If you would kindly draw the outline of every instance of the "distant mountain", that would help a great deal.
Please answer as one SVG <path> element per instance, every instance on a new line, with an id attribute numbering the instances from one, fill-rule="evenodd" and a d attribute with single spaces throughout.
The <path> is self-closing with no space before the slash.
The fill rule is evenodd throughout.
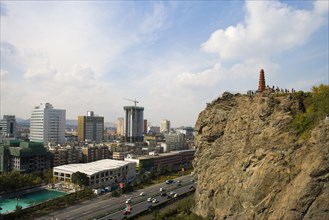
<path id="1" fill-rule="evenodd" d="M 117 128 L 116 123 L 109 122 L 105 122 L 104 125 L 104 127 L 115 127 L 116 129 L 116 126 Z"/>
<path id="2" fill-rule="evenodd" d="M 76 128 L 78 124 L 77 120 L 67 119 L 66 121 L 66 125 L 69 126 L 76 126 Z"/>
<path id="3" fill-rule="evenodd" d="M 28 119 L 16 118 L 16 122 L 18 125 L 25 126 L 30 126 L 30 119 Z"/>

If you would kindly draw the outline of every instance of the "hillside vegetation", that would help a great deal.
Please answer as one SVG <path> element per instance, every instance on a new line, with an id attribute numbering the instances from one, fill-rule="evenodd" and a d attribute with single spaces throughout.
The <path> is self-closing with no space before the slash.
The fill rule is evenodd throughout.
<path id="1" fill-rule="evenodd" d="M 309 131 L 317 124 L 322 120 L 329 114 L 329 85 L 322 84 L 318 87 L 314 86 L 311 91 L 312 92 L 305 93 L 301 91 L 296 94 L 299 99 L 303 105 L 304 111 L 297 114 L 294 119 L 293 122 L 294 129 L 300 134 L 309 137 Z"/>

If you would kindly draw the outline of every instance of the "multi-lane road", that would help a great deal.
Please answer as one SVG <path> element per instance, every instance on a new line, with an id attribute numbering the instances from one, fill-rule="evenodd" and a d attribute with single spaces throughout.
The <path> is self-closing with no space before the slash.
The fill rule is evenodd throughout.
<path id="1" fill-rule="evenodd" d="M 125 215 L 123 210 L 118 211 L 109 215 L 108 215 L 98 219 L 101 220 L 108 220 L 113 219 L 113 220 L 125 218 L 130 218 L 136 215 L 146 211 L 148 210 L 152 211 L 155 207 L 167 202 L 177 199 L 180 196 L 184 194 L 195 190 L 195 183 L 188 182 L 187 184 L 177 188 L 178 187 L 172 187 L 172 189 L 167 189 L 161 193 L 166 193 L 161 196 L 160 193 L 155 193 L 151 198 L 156 199 L 157 202 L 155 203 L 151 201 L 147 201 L 147 198 L 150 198 L 149 196 L 144 196 L 145 198 L 133 205 L 130 213 Z M 174 196 L 176 193 L 177 197 Z M 170 197 L 167 196 L 170 195 Z"/>
<path id="2" fill-rule="evenodd" d="M 119 197 L 110 198 L 106 195 L 98 196 L 98 197 L 61 210 L 56 211 L 40 218 L 37 219 L 42 220 L 48 220 L 52 219 L 63 220 L 76 220 L 105 219 L 120 219 L 123 215 L 122 213 L 126 206 L 126 200 L 131 197 L 131 204 L 132 210 L 131 214 L 127 215 L 128 217 L 134 215 L 143 211 L 149 207 L 149 205 L 155 206 L 167 201 L 168 201 L 167 196 L 160 196 L 159 188 L 164 188 L 167 194 L 173 191 L 179 195 L 184 193 L 190 190 L 189 187 L 194 184 L 191 180 L 194 178 L 188 175 L 189 176 L 183 176 L 176 179 L 175 178 L 175 182 L 182 181 L 181 186 L 175 183 L 169 184 L 162 183 L 150 186 L 141 190 L 137 190 L 129 194 L 125 194 Z M 154 203 L 145 201 L 150 197 L 158 199 L 158 203 Z M 140 196 L 141 191 L 145 193 L 145 196 Z"/>

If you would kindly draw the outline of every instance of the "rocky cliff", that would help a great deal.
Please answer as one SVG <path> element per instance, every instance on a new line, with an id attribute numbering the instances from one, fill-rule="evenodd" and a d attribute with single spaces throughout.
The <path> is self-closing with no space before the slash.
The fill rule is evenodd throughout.
<path id="1" fill-rule="evenodd" d="M 311 137 L 306 140 L 297 137 L 292 127 L 293 115 L 302 110 L 302 106 L 299 100 L 292 94 L 278 95 L 271 93 L 259 93 L 254 96 L 240 95 L 233 95 L 225 92 L 220 98 L 207 105 L 206 109 L 200 113 L 195 128 L 197 132 L 195 141 L 196 145 L 196 154 L 194 162 L 195 176 L 197 183 L 194 212 L 199 215 L 212 219 L 329 219 L 329 122 L 322 121 L 311 131 Z"/>

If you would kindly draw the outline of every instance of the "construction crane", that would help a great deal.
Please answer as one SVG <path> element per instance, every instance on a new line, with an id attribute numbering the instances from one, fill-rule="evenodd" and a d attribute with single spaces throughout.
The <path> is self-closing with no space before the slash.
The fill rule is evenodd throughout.
<path id="1" fill-rule="evenodd" d="M 134 100 L 125 98 L 123 99 L 134 102 L 134 106 L 136 107 L 136 104 L 140 102 L 135 99 Z"/>

